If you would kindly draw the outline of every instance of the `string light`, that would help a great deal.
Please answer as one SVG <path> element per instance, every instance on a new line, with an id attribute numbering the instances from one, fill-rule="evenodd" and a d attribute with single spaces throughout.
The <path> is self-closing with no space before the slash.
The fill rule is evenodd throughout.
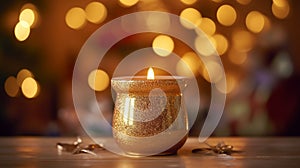
<path id="1" fill-rule="evenodd" d="M 180 0 L 183 4 L 190 5 L 192 5 L 198 1 L 196 0 Z"/>
<path id="2" fill-rule="evenodd" d="M 221 82 L 216 83 L 216 88 L 221 92 L 225 94 L 229 94 L 230 93 L 235 89 L 237 81 L 235 75 L 234 75 L 231 73 L 227 73 L 226 76 L 226 85 L 225 85 Z"/>
<path id="3" fill-rule="evenodd" d="M 23 6 L 21 11 L 19 15 L 19 21 L 15 26 L 14 30 L 14 34 L 15 36 L 18 41 L 24 41 L 29 37 L 31 28 L 35 27 L 38 19 L 38 13 L 35 6 L 32 4 L 28 3 Z"/>
<path id="4" fill-rule="evenodd" d="M 217 51 L 219 55 L 223 55 L 227 50 L 229 45 L 228 42 L 228 41 L 225 36 L 224 36 L 220 34 L 216 34 L 211 37 L 213 38 L 215 42 L 215 46 Z"/>
<path id="5" fill-rule="evenodd" d="M 183 76 L 193 77 L 194 75 L 196 76 L 200 74 L 199 69 L 199 68 L 202 69 L 201 63 L 197 54 L 193 52 L 188 52 L 183 55 L 181 60 L 177 63 L 176 67 L 176 71 L 178 75 Z"/>
<path id="6" fill-rule="evenodd" d="M 80 29 L 86 22 L 86 16 L 85 12 L 82 8 L 76 7 L 72 7 L 74 8 L 69 9 L 65 17 L 65 21 L 68 26 L 73 29 Z"/>
<path id="7" fill-rule="evenodd" d="M 214 54 L 215 53 L 215 49 L 213 45 L 206 37 L 198 36 L 195 40 L 194 44 L 196 49 L 201 55 L 206 56 L 210 56 Z"/>
<path id="8" fill-rule="evenodd" d="M 254 37 L 250 32 L 243 30 L 236 30 L 238 31 L 234 31 L 232 35 L 232 39 L 233 47 L 237 50 L 241 52 L 246 52 L 250 51 L 253 47 L 255 38 Z"/>
<path id="9" fill-rule="evenodd" d="M 29 37 L 30 33 L 30 28 L 29 24 L 25 21 L 21 21 L 17 23 L 14 30 L 15 38 L 16 36 L 17 40 L 22 41 L 24 41 Z"/>
<path id="10" fill-rule="evenodd" d="M 15 77 L 11 76 L 7 78 L 4 85 L 4 88 L 8 96 L 12 97 L 16 97 L 17 96 L 19 91 L 19 87 L 17 81 L 17 79 Z"/>
<path id="11" fill-rule="evenodd" d="M 252 1 L 250 0 L 236 0 L 239 4 L 246 5 L 247 5 Z"/>
<path id="12" fill-rule="evenodd" d="M 265 23 L 264 24 L 265 20 L 264 15 L 263 16 L 260 12 L 256 11 L 251 11 L 246 17 L 246 25 L 249 30 L 255 33 L 258 33 L 262 31 L 264 27 Z"/>
<path id="13" fill-rule="evenodd" d="M 102 22 L 106 19 L 107 15 L 107 10 L 104 4 L 103 4 L 99 2 L 92 2 L 88 4 L 85 9 L 86 15 L 86 19 L 91 22 L 94 23 L 98 24 Z"/>
<path id="14" fill-rule="evenodd" d="M 31 28 L 35 28 L 38 25 L 39 21 L 39 14 L 37 9 L 35 5 L 30 3 L 27 3 L 22 6 L 21 11 L 19 17 L 19 21 L 21 21 L 22 20 L 27 22 Z"/>
<path id="15" fill-rule="evenodd" d="M 223 2 L 222 1 L 224 0 L 210 0 L 217 3 Z"/>
<path id="16" fill-rule="evenodd" d="M 206 68 L 203 68 L 202 76 L 203 76 L 205 80 L 211 83 L 216 83 L 220 81 L 220 79 L 221 81 L 223 77 L 222 73 L 223 75 L 223 70 L 220 64 L 216 62 L 210 61 L 211 62 L 206 62 L 205 67 Z"/>
<path id="17" fill-rule="evenodd" d="M 23 95 L 27 98 L 31 99 L 32 98 L 36 97 L 38 95 L 39 91 L 39 85 L 35 79 L 31 77 L 27 77 L 22 83 L 21 87 Z"/>
<path id="18" fill-rule="evenodd" d="M 119 0 L 120 5 L 124 7 L 129 7 L 133 6 L 139 2 L 139 0 Z"/>
<path id="19" fill-rule="evenodd" d="M 19 17 L 19 21 L 23 21 L 27 22 L 29 26 L 32 26 L 35 21 L 35 15 L 32 9 L 25 9 L 20 13 Z"/>
<path id="20" fill-rule="evenodd" d="M 38 96 L 40 92 L 40 86 L 38 82 L 34 79 L 34 75 L 27 69 L 23 69 L 19 71 L 16 78 L 13 76 L 11 76 L 6 79 L 4 87 L 6 92 L 10 97 L 14 97 L 18 96 L 18 95 L 20 88 L 23 94 L 26 98 L 30 99 L 34 98 Z"/>
<path id="21" fill-rule="evenodd" d="M 96 91 L 101 91 L 105 90 L 108 86 L 109 84 L 109 80 L 110 82 L 108 74 L 105 71 L 98 69 L 95 70 L 91 71 L 88 77 L 88 83 L 91 89 L 95 90 Z"/>
<path id="22" fill-rule="evenodd" d="M 34 77 L 32 73 L 27 69 L 22 69 L 18 72 L 17 77 L 17 82 L 20 87 L 21 85 L 24 80 L 25 79 L 29 77 Z"/>
<path id="23" fill-rule="evenodd" d="M 245 62 L 247 59 L 247 53 L 245 52 L 238 51 L 234 49 L 231 49 L 228 54 L 228 57 L 231 62 L 237 65 L 241 65 L 241 64 L 245 63 Z"/>
<path id="24" fill-rule="evenodd" d="M 183 10 L 180 14 L 180 21 L 183 26 L 189 29 L 194 29 L 201 21 L 202 16 L 200 12 L 197 10 L 193 8 L 187 8 Z"/>
<path id="25" fill-rule="evenodd" d="M 160 56 L 164 57 L 170 55 L 172 52 L 174 48 L 174 42 L 171 37 L 164 35 L 160 35 L 156 37 L 155 37 L 154 41 L 153 39 L 152 47 L 155 53 L 159 55 Z"/>
<path id="26" fill-rule="evenodd" d="M 232 6 L 228 5 L 222 5 L 222 6 L 218 8 L 217 13 L 217 19 L 219 22 L 221 24 L 225 26 L 229 26 L 233 25 L 236 20 L 237 16 L 235 9 Z"/>
<path id="27" fill-rule="evenodd" d="M 196 31 L 196 32 L 198 35 L 202 35 L 202 31 L 201 33 L 202 30 L 206 35 L 211 36 L 215 33 L 216 29 L 216 26 L 213 20 L 209 18 L 204 17 L 203 19 L 202 17 L 200 24 L 199 23 L 198 27 L 201 31 L 200 32 L 197 28 Z"/>
<path id="28" fill-rule="evenodd" d="M 273 4 L 279 7 L 284 7 L 289 5 L 287 0 L 272 0 Z"/>
<path id="29" fill-rule="evenodd" d="M 161 32 L 166 31 L 170 28 L 170 26 L 171 22 L 169 16 L 167 15 L 162 16 L 162 15 L 155 13 L 151 13 L 146 19 L 146 23 L 149 29 L 158 30 L 163 31 Z M 131 24 L 128 24 L 128 27 L 130 27 L 129 25 Z"/>
<path id="30" fill-rule="evenodd" d="M 290 6 L 288 2 L 289 1 L 283 0 L 273 0 L 272 9 L 272 11 L 273 15 L 279 19 L 283 19 L 287 17 L 289 14 L 290 10 Z"/>

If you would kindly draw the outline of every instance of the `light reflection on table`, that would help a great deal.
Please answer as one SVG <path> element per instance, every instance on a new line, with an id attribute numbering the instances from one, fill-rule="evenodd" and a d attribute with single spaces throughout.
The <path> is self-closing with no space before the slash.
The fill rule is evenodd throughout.
<path id="1" fill-rule="evenodd" d="M 227 155 L 218 155 L 210 151 L 202 152 L 197 154 L 190 151 L 196 148 L 207 148 L 207 145 L 198 143 L 197 138 L 189 138 L 185 145 L 179 150 L 178 155 L 168 156 L 158 156 L 135 158 L 122 157 L 104 150 L 96 152 L 97 156 L 86 154 L 79 154 L 75 155 L 64 152 L 59 154 L 56 148 L 56 142 L 64 142 L 71 143 L 76 139 L 71 137 L 65 138 L 31 137 L 2 137 L 0 140 L 0 167 L 86 167 L 106 167 L 129 168 L 141 167 L 145 168 L 150 167 L 183 167 L 187 168 L 198 167 L 270 167 L 299 167 L 300 163 L 300 138 L 296 137 L 279 137 L 257 138 L 243 138 L 239 137 L 233 138 L 209 138 L 207 142 L 212 145 L 214 145 L 221 141 L 234 146 L 234 149 L 242 152 L 233 153 L 231 156 Z M 83 138 L 84 144 L 93 143 L 90 139 Z"/>

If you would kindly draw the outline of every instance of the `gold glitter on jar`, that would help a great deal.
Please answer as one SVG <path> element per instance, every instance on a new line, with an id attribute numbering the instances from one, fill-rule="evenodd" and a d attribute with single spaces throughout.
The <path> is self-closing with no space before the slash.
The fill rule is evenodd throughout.
<path id="1" fill-rule="evenodd" d="M 112 125 L 113 129 L 113 135 L 120 148 L 127 154 L 136 155 L 174 154 L 186 141 L 188 130 L 187 119 L 187 115 L 183 101 L 182 92 L 188 83 L 185 77 L 159 76 L 150 80 L 142 76 L 136 76 L 134 77 L 121 77 L 113 78 L 111 82 L 113 88 L 117 94 L 115 102 L 115 106 Z"/>

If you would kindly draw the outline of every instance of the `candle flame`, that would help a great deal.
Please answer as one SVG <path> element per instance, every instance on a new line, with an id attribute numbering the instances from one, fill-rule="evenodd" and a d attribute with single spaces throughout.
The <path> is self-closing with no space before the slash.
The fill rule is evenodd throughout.
<path id="1" fill-rule="evenodd" d="M 153 81 L 154 77 L 154 71 L 151 66 L 148 70 L 147 75 L 147 79 L 152 79 Z"/>

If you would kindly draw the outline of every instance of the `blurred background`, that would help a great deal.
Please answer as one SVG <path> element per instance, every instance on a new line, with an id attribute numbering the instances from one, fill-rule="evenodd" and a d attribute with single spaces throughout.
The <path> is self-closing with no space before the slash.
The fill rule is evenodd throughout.
<path id="1" fill-rule="evenodd" d="M 161 11 L 173 13 L 192 22 L 206 34 L 216 48 L 222 60 L 227 79 L 227 88 L 218 88 L 222 92 L 228 95 L 223 116 L 213 135 L 218 136 L 245 136 L 300 135 L 300 59 L 300 20 L 300 4 L 298 0 L 156 0 L 65 0 L 61 1 L 43 0 L 12 0 L 1 1 L 0 12 L 0 136 L 30 135 L 53 136 L 67 136 L 80 135 L 84 133 L 78 121 L 72 100 L 72 77 L 73 67 L 81 47 L 91 34 L 104 24 L 120 16 L 139 11 Z M 162 47 L 181 56 L 183 62 L 189 66 L 199 83 L 201 96 L 201 106 L 197 122 L 191 130 L 191 135 L 197 135 L 209 107 L 210 93 L 210 83 L 214 77 L 208 77 L 206 68 L 212 68 L 217 75 L 220 67 L 205 67 L 193 52 L 186 45 L 174 38 L 153 33 L 132 35 L 120 41 L 106 54 L 105 60 L 98 69 L 90 73 L 87 82 L 100 98 L 99 103 L 110 120 L 113 109 L 113 103 L 111 99 L 110 79 L 118 63 L 131 52 L 144 47 Z M 179 74 L 187 75 L 182 64 L 178 63 L 176 67 Z M 161 27 L 167 27 L 169 23 L 161 23 Z M 182 23 L 188 29 L 194 29 L 189 25 Z M 97 122 L 91 116 L 91 122 Z M 160 18 L 155 18 L 159 24 Z M 155 52 L 161 56 L 165 54 Z M 96 78 L 96 81 L 90 80 Z"/>

